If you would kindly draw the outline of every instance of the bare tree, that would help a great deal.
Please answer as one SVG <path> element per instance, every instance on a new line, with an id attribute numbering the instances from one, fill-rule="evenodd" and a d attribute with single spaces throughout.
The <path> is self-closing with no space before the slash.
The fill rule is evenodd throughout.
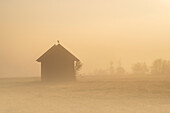
<path id="1" fill-rule="evenodd" d="M 147 67 L 146 63 L 142 63 L 138 62 L 139 63 L 134 64 L 132 67 L 133 74 L 144 75 L 146 75 L 149 71 L 148 67 Z"/>
<path id="2" fill-rule="evenodd" d="M 114 68 L 112 60 L 110 63 L 110 75 L 114 75 Z"/>
<path id="3" fill-rule="evenodd" d="M 124 75 L 125 74 L 125 70 L 122 66 L 118 66 L 120 67 L 117 67 L 116 72 L 118 75 Z"/>
<path id="4" fill-rule="evenodd" d="M 125 73 L 125 69 L 123 68 L 121 58 L 118 63 L 118 67 L 116 69 L 116 74 L 120 75 L 124 75 Z"/>
<path id="5" fill-rule="evenodd" d="M 170 74 L 170 61 L 161 59 L 158 59 L 154 61 L 151 68 L 151 74 L 156 75 L 165 75 Z"/>
<path id="6" fill-rule="evenodd" d="M 78 71 L 80 71 L 83 65 L 80 61 L 77 61 L 75 66 L 75 70 Z"/>

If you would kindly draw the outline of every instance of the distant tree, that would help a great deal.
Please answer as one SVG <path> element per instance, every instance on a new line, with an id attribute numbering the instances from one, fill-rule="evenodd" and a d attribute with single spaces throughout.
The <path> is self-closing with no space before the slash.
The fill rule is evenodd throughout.
<path id="1" fill-rule="evenodd" d="M 118 63 L 118 67 L 116 69 L 116 74 L 120 75 L 124 75 L 125 74 L 125 70 L 122 66 L 122 63 L 121 58 Z"/>
<path id="2" fill-rule="evenodd" d="M 151 67 L 151 74 L 156 75 L 165 75 L 170 74 L 170 61 L 161 59 L 158 59 L 154 61 Z"/>
<path id="3" fill-rule="evenodd" d="M 75 69 L 76 71 L 80 71 L 83 65 L 79 60 L 77 63 L 76 61 Z"/>
<path id="4" fill-rule="evenodd" d="M 134 64 L 132 67 L 133 74 L 137 74 L 140 75 L 138 74 L 142 75 L 146 74 L 150 71 L 149 70 L 146 64 L 147 63 L 142 63 L 138 62 L 139 63 Z"/>
<path id="5" fill-rule="evenodd" d="M 110 75 L 114 75 L 114 68 L 112 60 L 110 63 Z"/>
<path id="6" fill-rule="evenodd" d="M 124 75 L 125 74 L 125 70 L 122 66 L 118 66 L 120 67 L 117 67 L 116 72 L 116 74 L 120 75 Z"/>

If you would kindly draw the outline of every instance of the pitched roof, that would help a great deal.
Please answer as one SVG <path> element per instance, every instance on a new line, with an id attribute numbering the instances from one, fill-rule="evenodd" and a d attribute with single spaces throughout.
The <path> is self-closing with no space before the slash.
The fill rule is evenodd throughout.
<path id="1" fill-rule="evenodd" d="M 60 44 L 52 46 L 47 52 L 46 52 L 40 57 L 39 57 L 36 61 L 40 62 L 47 57 L 53 53 L 58 53 L 62 51 L 63 52 L 70 58 L 75 61 L 79 61 L 79 59 L 77 58 L 66 49 Z"/>

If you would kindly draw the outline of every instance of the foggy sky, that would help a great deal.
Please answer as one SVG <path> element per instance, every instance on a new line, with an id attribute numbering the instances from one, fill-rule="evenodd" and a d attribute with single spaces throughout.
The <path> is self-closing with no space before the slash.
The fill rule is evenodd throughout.
<path id="1" fill-rule="evenodd" d="M 116 67 L 120 58 L 124 67 L 129 70 L 131 65 L 138 61 L 145 62 L 150 65 L 153 60 L 157 58 L 161 58 L 170 59 L 170 0 L 96 0 L 83 0 L 85 1 L 77 0 L 1 0 L 0 3 L 0 76 L 40 76 L 40 64 L 36 62 L 36 59 L 57 42 L 55 40 L 60 40 L 61 44 L 69 50 L 82 61 L 84 65 L 81 73 L 90 73 L 97 69 L 108 69 L 111 61 L 113 61 Z"/>

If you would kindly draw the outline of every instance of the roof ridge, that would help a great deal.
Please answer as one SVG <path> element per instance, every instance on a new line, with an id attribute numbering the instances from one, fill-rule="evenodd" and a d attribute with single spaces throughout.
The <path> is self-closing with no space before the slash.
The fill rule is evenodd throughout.
<path id="1" fill-rule="evenodd" d="M 77 58 L 70 52 L 60 44 L 56 45 L 55 43 L 51 48 L 47 50 L 44 54 L 37 59 L 38 62 L 41 62 L 44 58 L 49 56 L 49 55 L 53 53 L 53 51 L 58 51 L 56 50 L 60 47 L 67 53 L 68 53 L 69 56 L 72 57 L 73 60 L 78 61 L 80 60 Z"/>

